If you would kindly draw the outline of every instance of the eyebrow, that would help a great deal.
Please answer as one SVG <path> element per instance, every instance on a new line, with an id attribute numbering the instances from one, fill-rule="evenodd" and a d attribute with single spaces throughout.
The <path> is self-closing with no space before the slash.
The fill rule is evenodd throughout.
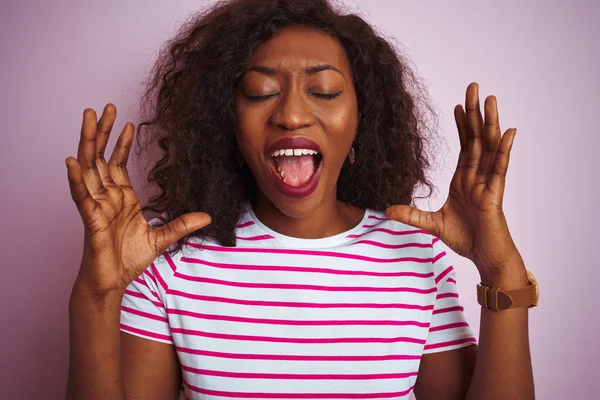
<path id="1" fill-rule="evenodd" d="M 337 68 L 331 65 L 327 64 L 321 64 L 305 68 L 304 72 L 308 75 L 313 75 L 320 72 L 327 70 L 332 70 L 337 72 L 343 75 L 343 73 Z M 265 75 L 272 76 L 276 75 L 277 71 L 273 68 L 264 66 L 251 66 L 247 68 L 246 72 L 255 71 Z"/>

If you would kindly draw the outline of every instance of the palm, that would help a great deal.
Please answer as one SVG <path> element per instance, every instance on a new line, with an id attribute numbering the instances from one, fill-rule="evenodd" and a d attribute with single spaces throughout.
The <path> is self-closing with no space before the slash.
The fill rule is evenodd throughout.
<path id="1" fill-rule="evenodd" d="M 193 213 L 182 216 L 160 228 L 153 228 L 148 225 L 141 211 L 140 203 L 131 185 L 126 166 L 133 138 L 133 124 L 127 124 L 120 136 L 108 164 L 103 157 L 116 115 L 116 109 L 109 104 L 98 122 L 94 110 L 85 111 L 77 160 L 69 157 L 66 161 L 69 172 L 69 182 L 72 196 L 82 217 L 85 229 L 84 255 L 78 279 L 101 290 L 112 289 L 121 289 L 142 273 L 145 268 L 163 251 L 175 241 L 210 222 L 210 218 L 204 213 Z"/>
<path id="2" fill-rule="evenodd" d="M 148 225 L 141 212 L 141 207 L 137 201 L 133 204 L 124 204 L 117 214 L 113 215 L 113 209 L 109 209 L 109 213 L 105 213 L 101 210 L 108 208 L 103 200 L 96 200 L 98 204 L 97 212 L 91 215 L 92 222 L 86 236 L 86 254 L 94 255 L 96 261 L 108 267 L 97 271 L 97 279 L 104 282 L 109 286 L 114 285 L 123 287 L 142 273 L 143 269 L 149 265 L 161 252 L 155 233 Z M 108 253 L 106 249 L 114 249 Z"/>
<path id="3" fill-rule="evenodd" d="M 457 253 L 470 259 L 481 268 L 495 268 L 510 262 L 516 255 L 516 249 L 510 235 L 502 209 L 502 202 L 510 150 L 512 146 L 516 130 L 512 129 L 501 135 L 498 119 L 497 105 L 494 97 L 488 97 L 485 102 L 485 120 L 480 111 L 477 84 L 472 84 L 467 88 L 466 101 L 466 113 L 460 105 L 455 108 L 455 118 L 460 139 L 461 147 L 457 168 L 452 180 L 448 198 L 441 209 L 433 213 L 421 211 L 409 206 L 391 206 L 386 213 L 394 219 L 426 230 L 439 238 Z"/>

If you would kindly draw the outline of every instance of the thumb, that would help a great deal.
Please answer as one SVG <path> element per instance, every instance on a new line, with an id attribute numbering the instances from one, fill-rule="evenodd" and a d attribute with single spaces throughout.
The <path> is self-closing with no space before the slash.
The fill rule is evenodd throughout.
<path id="1" fill-rule="evenodd" d="M 388 207 L 385 211 L 386 216 L 391 219 L 426 231 L 435 236 L 439 236 L 438 227 L 439 225 L 436 220 L 436 213 L 425 211 L 423 211 L 409 205 L 397 205 Z"/>
<path id="2" fill-rule="evenodd" d="M 163 251 L 180 239 L 197 230 L 211 223 L 211 218 L 207 213 L 195 212 L 183 215 L 175 219 L 164 226 L 157 228 L 158 232 L 156 246 Z"/>

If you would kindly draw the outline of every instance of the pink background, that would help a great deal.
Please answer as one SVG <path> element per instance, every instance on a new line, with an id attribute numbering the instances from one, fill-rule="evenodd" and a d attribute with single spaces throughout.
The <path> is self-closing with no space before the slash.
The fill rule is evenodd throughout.
<path id="1" fill-rule="evenodd" d="M 504 129 L 515 125 L 518 129 L 504 206 L 516 241 L 530 269 L 537 275 L 541 289 L 541 305 L 530 313 L 531 340 L 538 399 L 593 399 L 600 393 L 597 364 L 600 356 L 597 334 L 600 324 L 597 308 L 600 260 L 597 249 L 598 215 L 598 166 L 600 90 L 599 2 L 593 0 L 525 2 L 515 0 L 499 2 L 410 2 L 364 0 L 346 3 L 360 8 L 371 22 L 399 40 L 416 65 L 440 111 L 448 148 L 434 177 L 441 193 L 430 205 L 435 208 L 445 197 L 456 156 L 458 142 L 452 119 L 452 107 L 463 99 L 465 86 L 473 79 L 481 84 L 483 94 L 497 94 Z M 157 49 L 187 15 L 206 1 L 122 1 L 84 2 L 71 0 L 39 1 L 3 2 L 0 8 L 0 79 L 1 155 L 0 160 L 2 273 L 0 296 L 0 398 L 19 399 L 59 399 L 63 396 L 67 370 L 68 338 L 67 302 L 81 256 L 82 226 L 69 196 L 63 158 L 76 152 L 82 110 L 87 106 L 99 110 L 109 101 L 119 108 L 117 127 L 134 118 L 140 82 Z M 461 294 L 469 321 L 477 332 L 480 310 L 475 298 L 476 271 L 470 263 L 456 258 Z"/>

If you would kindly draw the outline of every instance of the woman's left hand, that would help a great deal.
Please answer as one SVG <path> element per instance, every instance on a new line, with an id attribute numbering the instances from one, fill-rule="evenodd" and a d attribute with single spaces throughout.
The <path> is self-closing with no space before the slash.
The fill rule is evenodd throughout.
<path id="1" fill-rule="evenodd" d="M 517 129 L 508 129 L 503 135 L 500 131 L 496 98 L 492 96 L 486 98 L 484 106 L 485 118 L 481 114 L 477 83 L 471 83 L 466 90 L 466 114 L 461 105 L 456 105 L 454 113 L 460 139 L 461 149 L 456 170 L 450 185 L 449 196 L 442 208 L 435 212 L 422 211 L 408 205 L 397 205 L 389 207 L 385 214 L 390 218 L 425 230 L 439 238 L 455 252 L 472 260 L 479 270 L 483 281 L 498 282 L 511 275 L 522 275 L 525 270 L 523 261 L 511 237 L 502 207 L 503 196 L 510 152 Z"/>

